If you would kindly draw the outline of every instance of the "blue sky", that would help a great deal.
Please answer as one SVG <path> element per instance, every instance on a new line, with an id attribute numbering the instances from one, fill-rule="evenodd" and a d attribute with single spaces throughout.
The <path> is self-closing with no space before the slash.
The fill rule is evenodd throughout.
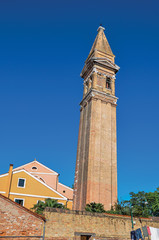
<path id="1" fill-rule="evenodd" d="M 35 158 L 52 169 L 60 173 L 60 181 L 70 186 L 73 185 L 76 155 L 79 121 L 80 114 L 79 109 L 79 103 L 82 98 L 83 85 L 80 73 L 96 36 L 98 27 L 101 22 L 106 29 L 105 32 L 114 54 L 116 55 L 116 62 L 120 67 L 116 82 L 116 94 L 119 98 L 117 110 L 118 162 L 118 199 L 126 199 L 131 191 L 136 192 L 140 190 L 152 191 L 159 186 L 158 176 L 159 162 L 159 99 L 158 95 L 159 85 L 158 69 L 159 65 L 159 2 L 154 0 L 150 1 L 119 1 L 115 0 L 109 1 L 105 0 L 93 1 L 47 1 L 18 1 L 1 1 L 0 6 L 0 159 L 1 165 L 0 174 L 8 171 L 10 162 L 16 167 L 31 161 Z"/>

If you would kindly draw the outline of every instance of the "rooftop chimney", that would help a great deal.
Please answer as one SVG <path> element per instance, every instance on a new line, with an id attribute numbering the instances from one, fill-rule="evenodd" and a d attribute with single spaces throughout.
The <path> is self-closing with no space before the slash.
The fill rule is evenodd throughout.
<path id="1" fill-rule="evenodd" d="M 9 170 L 7 178 L 7 180 L 6 185 L 7 183 L 6 187 L 6 191 L 5 195 L 8 199 L 9 197 L 10 190 L 12 177 L 13 164 L 10 164 Z"/>

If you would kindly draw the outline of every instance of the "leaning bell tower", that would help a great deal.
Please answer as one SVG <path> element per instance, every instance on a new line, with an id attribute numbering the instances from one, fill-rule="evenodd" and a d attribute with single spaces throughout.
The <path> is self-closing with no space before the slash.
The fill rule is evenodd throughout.
<path id="1" fill-rule="evenodd" d="M 106 210 L 110 209 L 113 204 L 117 201 L 117 153 L 116 122 L 116 114 L 117 98 L 115 95 L 115 76 L 119 68 L 114 62 L 115 57 L 111 49 L 107 39 L 104 33 L 104 29 L 101 25 L 98 29 L 98 33 L 94 42 L 91 50 L 85 62 L 81 75 L 84 81 L 84 85 L 83 98 L 80 104 L 80 120 L 78 142 L 76 165 L 75 175 L 74 190 L 73 209 L 78 210 L 84 210 L 87 203 L 95 202 L 103 204 Z"/>

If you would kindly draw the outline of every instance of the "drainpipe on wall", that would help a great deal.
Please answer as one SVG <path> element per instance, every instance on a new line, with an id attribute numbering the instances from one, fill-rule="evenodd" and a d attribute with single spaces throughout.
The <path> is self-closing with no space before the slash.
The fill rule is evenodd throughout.
<path id="1" fill-rule="evenodd" d="M 66 201 L 66 207 L 67 209 L 68 198 Z"/>
<path id="2" fill-rule="evenodd" d="M 42 240 L 45 240 L 45 226 L 46 222 L 44 220 L 43 232 L 43 236 Z"/>
<path id="3" fill-rule="evenodd" d="M 6 189 L 6 191 L 5 195 L 8 199 L 9 197 L 11 184 L 12 176 L 13 164 L 10 164 L 8 175 Z"/>

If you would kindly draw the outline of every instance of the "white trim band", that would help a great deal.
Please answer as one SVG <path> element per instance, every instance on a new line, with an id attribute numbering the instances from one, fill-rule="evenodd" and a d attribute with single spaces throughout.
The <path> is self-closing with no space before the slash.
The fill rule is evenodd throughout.
<path id="1" fill-rule="evenodd" d="M 30 197 L 43 198 L 48 198 L 60 200 L 64 200 L 64 201 L 68 199 L 59 198 L 48 196 L 44 196 L 36 195 L 28 194 L 16 193 L 10 192 L 10 195 L 23 196 Z"/>

